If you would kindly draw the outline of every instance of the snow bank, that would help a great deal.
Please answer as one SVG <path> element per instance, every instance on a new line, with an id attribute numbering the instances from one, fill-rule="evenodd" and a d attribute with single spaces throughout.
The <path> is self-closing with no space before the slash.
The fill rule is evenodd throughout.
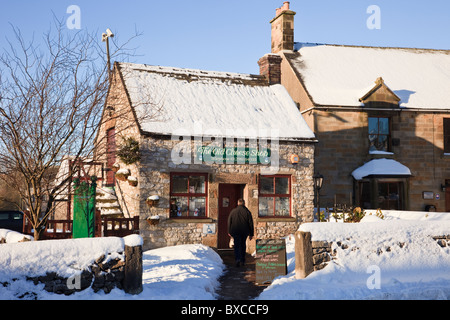
<path id="1" fill-rule="evenodd" d="M 219 255 L 210 248 L 203 245 L 183 245 L 146 251 L 143 255 L 143 292 L 138 295 L 130 295 L 116 288 L 106 295 L 103 291 L 96 293 L 90 288 L 69 296 L 59 295 L 47 292 L 43 289 L 44 285 L 34 285 L 32 281 L 27 281 L 25 276 L 12 280 L 15 274 L 19 273 L 31 276 L 25 272 L 41 273 L 38 268 L 42 267 L 58 271 L 68 269 L 69 274 L 76 265 L 61 252 L 65 251 L 71 255 L 75 255 L 87 266 L 100 255 L 115 250 L 123 250 L 124 244 L 129 245 L 140 243 L 140 237 L 135 235 L 123 238 L 102 238 L 59 241 L 42 241 L 40 247 L 24 246 L 19 250 L 15 250 L 19 246 L 7 245 L 0 245 L 0 247 L 9 246 L 10 250 L 3 249 L 0 253 L 0 300 L 6 299 L 73 300 L 113 300 L 117 299 L 150 300 L 211 300 L 216 298 L 214 293 L 219 285 L 218 279 L 222 274 L 225 267 Z M 4 253 L 11 251 L 17 251 L 21 253 L 14 256 L 5 256 Z M 5 288 L 1 286 L 4 281 L 9 282 Z M 41 262 L 37 257 L 41 255 L 43 257 Z M 27 253 L 31 253 L 31 257 L 27 257 Z M 80 262 L 76 268 L 82 267 Z M 93 254 L 86 254 L 87 250 Z M 38 250 L 34 254 L 33 250 Z"/>
<path id="2" fill-rule="evenodd" d="M 16 243 L 26 241 L 32 241 L 34 240 L 32 236 L 26 235 L 23 234 L 15 231 L 13 231 L 6 229 L 0 229 L 0 240 L 5 239 L 3 240 L 7 242 L 5 243 Z"/>
<path id="3" fill-rule="evenodd" d="M 369 214 L 358 224 L 352 224 L 331 222 L 327 223 L 310 223 L 301 225 L 299 230 L 311 232 L 313 241 L 320 240 L 333 241 L 332 249 L 336 252 L 335 258 L 324 269 L 314 272 L 305 279 L 297 280 L 294 273 L 295 264 L 289 264 L 289 275 L 278 278 L 260 295 L 260 299 L 450 299 L 450 246 L 442 247 L 432 237 L 450 234 L 449 214 L 443 214 L 420 212 L 384 212 L 386 221 Z M 378 277 L 380 287 L 374 288 L 369 285 L 374 275 Z M 294 250 L 292 244 L 287 246 L 288 250 Z M 294 253 L 288 252 L 288 256 Z M 409 220 L 403 218 L 408 216 Z"/>
<path id="4" fill-rule="evenodd" d="M 222 274 L 225 267 L 220 257 L 215 251 L 208 247 L 203 245 L 178 245 L 180 246 L 169 247 L 152 250 L 145 252 L 143 256 L 144 271 L 143 276 L 143 284 L 144 290 L 140 298 L 163 300 L 210 300 L 216 298 L 214 293 L 219 285 L 218 279 Z"/>
<path id="5" fill-rule="evenodd" d="M 21 243 L 6 244 L 0 245 L 0 276 L 3 280 L 17 276 L 21 276 L 25 275 L 31 277 L 44 275 L 48 272 L 54 272 L 63 277 L 69 277 L 85 269 L 101 256 L 110 254 L 115 255 L 124 251 L 124 240 L 121 238 L 109 237 L 107 238 L 96 238 L 61 240 L 37 241 Z"/>

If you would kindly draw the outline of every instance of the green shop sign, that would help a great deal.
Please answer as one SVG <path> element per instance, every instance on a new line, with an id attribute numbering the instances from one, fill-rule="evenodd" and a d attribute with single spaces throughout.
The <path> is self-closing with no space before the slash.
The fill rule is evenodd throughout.
<path id="1" fill-rule="evenodd" d="M 241 148 L 237 147 L 231 148 L 226 148 L 210 146 L 201 146 L 196 149 L 196 159 L 203 162 L 210 163 L 244 164 L 270 164 L 271 160 L 271 149 L 264 149 L 260 150 L 257 148 Z"/>

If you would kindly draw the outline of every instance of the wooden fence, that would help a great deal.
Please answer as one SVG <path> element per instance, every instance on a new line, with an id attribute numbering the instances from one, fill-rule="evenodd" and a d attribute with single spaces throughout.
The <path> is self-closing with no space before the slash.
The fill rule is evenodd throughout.
<path id="1" fill-rule="evenodd" d="M 108 237 L 113 236 L 122 237 L 133 234 L 139 234 L 139 218 L 138 216 L 131 218 L 116 218 L 102 217 L 98 214 L 96 215 L 95 236 L 98 237 Z M 45 228 L 41 235 L 41 239 L 45 240 L 54 239 L 68 239 L 72 238 L 72 234 L 73 220 L 48 220 Z M 32 227 L 27 218 L 24 216 L 23 232 L 24 234 L 33 235 Z"/>

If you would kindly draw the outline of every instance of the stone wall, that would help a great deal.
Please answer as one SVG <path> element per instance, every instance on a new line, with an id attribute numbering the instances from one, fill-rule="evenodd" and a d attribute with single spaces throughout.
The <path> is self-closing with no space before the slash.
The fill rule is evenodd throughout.
<path id="1" fill-rule="evenodd" d="M 130 294 L 138 294 L 143 291 L 142 282 L 142 245 L 125 245 L 123 253 L 109 253 L 106 257 L 104 254 L 97 258 L 93 264 L 69 278 L 61 276 L 55 272 L 46 272 L 45 275 L 32 277 L 26 276 L 27 281 L 32 281 L 35 285 L 44 284 L 44 290 L 51 293 L 69 295 L 91 288 L 95 292 L 102 290 L 107 294 L 115 288 L 122 290 Z M 10 282 L 0 282 L 0 285 L 4 287 L 11 286 Z M 28 292 L 28 298 L 36 294 Z"/>
<path id="2" fill-rule="evenodd" d="M 398 111 L 368 110 L 363 108 L 359 110 L 343 108 L 316 109 L 303 115 L 310 125 L 314 124 L 314 131 L 319 142 L 316 148 L 315 162 L 316 172 L 320 172 L 325 178 L 321 194 L 321 205 L 331 207 L 335 202 L 349 204 L 350 194 L 355 199 L 352 172 L 356 169 L 374 158 L 391 158 L 408 167 L 412 171 L 412 176 L 405 187 L 409 194 L 406 200 L 405 210 L 418 211 L 425 210 L 426 205 L 434 205 L 438 211 L 443 212 L 447 210 L 445 203 L 445 191 L 442 190 L 441 185 L 445 186 L 446 180 L 450 180 L 450 155 L 444 154 L 443 119 L 450 117 L 447 113 L 415 112 L 406 110 Z M 391 124 L 392 155 L 369 155 L 368 122 L 368 116 L 379 117 L 389 117 Z M 441 196 L 429 201 L 423 199 L 423 191 L 430 191 Z"/>
<path id="3" fill-rule="evenodd" d="M 310 232 L 297 231 L 295 234 L 295 275 L 297 279 L 303 279 L 313 272 L 323 269 L 329 262 L 336 258 L 336 250 L 332 250 L 333 242 L 327 241 L 311 241 L 312 236 Z M 434 236 L 432 237 L 440 247 L 444 248 L 450 245 L 450 235 L 444 235 L 442 236 Z M 336 246 L 344 250 L 357 250 L 359 249 L 354 247 L 350 248 L 343 239 L 342 241 L 336 241 Z M 391 251 L 391 247 L 387 247 L 383 249 L 379 248 L 373 251 L 378 255 L 382 254 L 383 250 L 388 252 Z M 405 243 L 401 242 L 396 244 L 401 248 L 405 248 Z"/>
<path id="4" fill-rule="evenodd" d="M 96 159 L 106 163 L 106 132 L 113 127 L 116 131 L 116 142 L 119 147 L 123 138 L 133 137 L 140 143 L 141 159 L 139 163 L 127 166 L 120 162 L 120 168 L 128 168 L 137 179 L 137 186 L 130 186 L 127 182 L 117 181 L 116 193 L 125 217 L 140 216 L 140 233 L 144 240 L 144 250 L 180 244 L 200 243 L 217 248 L 217 237 L 219 214 L 218 192 L 220 184 L 239 184 L 244 186 L 244 198 L 248 207 L 253 214 L 257 238 L 267 238 L 275 233 L 279 237 L 286 236 L 298 228 L 299 223 L 313 220 L 313 205 L 314 142 L 280 142 L 279 173 L 291 176 L 291 216 L 283 218 L 258 218 L 258 179 L 264 168 L 262 164 L 195 164 L 193 155 L 190 163 L 173 163 L 172 152 L 180 141 L 172 141 L 171 137 L 147 134 L 141 131 L 136 122 L 137 118 L 130 105 L 128 97 L 119 73 L 115 70 L 102 121 L 96 141 Z M 206 219 L 170 219 L 170 176 L 171 172 L 199 172 L 208 174 L 208 196 L 207 215 Z M 145 201 L 151 195 L 158 195 L 160 199 L 156 205 L 149 207 Z M 216 232 L 212 234 L 203 234 L 203 226 L 206 224 L 216 225 Z M 290 158 L 292 154 L 299 154 L 301 163 L 291 164 Z M 147 217 L 159 216 L 158 224 L 147 224 Z M 255 239 L 249 245 L 249 250 L 254 250 Z M 195 143 L 191 141 L 192 151 Z"/>
<path id="5" fill-rule="evenodd" d="M 148 137 L 140 139 L 142 158 L 140 163 L 138 177 L 139 183 L 137 192 L 140 196 L 139 212 L 140 216 L 141 235 L 145 240 L 144 245 L 145 249 L 155 248 L 172 245 L 192 243 L 202 243 L 213 247 L 217 247 L 217 236 L 219 213 L 219 184 L 241 184 L 244 188 L 244 199 L 248 208 L 252 212 L 256 231 L 255 236 L 261 239 L 285 236 L 295 231 L 301 222 L 308 222 L 313 220 L 313 196 L 314 144 L 306 142 L 280 142 L 279 151 L 279 167 L 278 174 L 286 174 L 291 176 L 291 192 L 292 196 L 291 217 L 278 218 L 272 217 L 263 218 L 258 216 L 258 178 L 264 167 L 260 164 L 195 164 L 193 157 L 191 163 L 174 164 L 172 157 L 172 151 L 179 142 L 166 137 Z M 199 172 L 208 174 L 208 199 L 207 218 L 198 220 L 180 219 L 171 219 L 169 211 L 170 205 L 170 172 Z M 155 207 L 148 207 L 144 201 L 151 195 L 157 195 L 161 198 Z M 203 227 L 205 223 L 216 225 L 216 234 L 203 234 Z M 146 221 L 147 218 L 156 215 L 160 217 L 159 224 L 150 226 Z M 299 154 L 301 163 L 292 164 L 289 157 L 293 154 Z M 254 243 L 250 243 L 249 250 L 254 247 Z M 193 141 L 191 146 L 194 151 Z"/>

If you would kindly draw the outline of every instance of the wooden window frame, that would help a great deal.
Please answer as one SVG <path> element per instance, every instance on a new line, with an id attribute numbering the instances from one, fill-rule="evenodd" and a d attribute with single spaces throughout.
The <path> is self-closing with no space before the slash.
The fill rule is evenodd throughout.
<path id="1" fill-rule="evenodd" d="M 386 136 L 387 138 L 387 150 L 379 150 L 378 148 L 374 151 L 380 151 L 391 152 L 392 148 L 391 135 L 392 135 L 391 124 L 391 118 L 387 116 L 369 116 L 368 119 L 368 127 L 369 129 L 369 125 L 370 119 L 377 119 L 378 123 L 377 133 L 371 133 L 368 129 L 368 137 L 372 136 L 376 136 L 377 141 L 379 141 L 379 137 L 382 136 Z M 388 134 L 384 134 L 380 133 L 380 123 L 379 119 L 387 119 L 388 121 Z M 369 150 L 370 148 L 370 138 L 369 140 Z"/>
<path id="2" fill-rule="evenodd" d="M 258 183 L 258 217 L 261 218 L 280 218 L 280 219 L 292 217 L 292 180 L 291 175 L 286 175 L 280 174 L 278 175 L 260 175 Z M 263 216 L 259 214 L 259 199 L 268 197 L 273 197 L 273 214 L 271 215 Z M 276 215 L 276 198 L 289 198 L 289 215 Z M 289 188 L 288 186 L 289 194 L 280 194 L 276 193 L 276 178 L 288 178 Z M 263 194 L 261 191 L 261 178 L 272 178 L 273 182 L 274 194 Z"/>
<path id="3" fill-rule="evenodd" d="M 203 219 L 208 218 L 208 173 L 200 173 L 194 172 L 196 173 L 184 172 L 171 172 L 170 175 L 170 202 L 173 197 L 187 197 L 188 201 L 187 203 L 188 211 L 189 214 L 189 211 L 190 198 L 201 197 L 205 197 L 205 215 L 194 217 L 196 216 L 180 216 L 180 217 L 172 215 L 171 208 L 169 208 L 169 213 L 170 219 Z M 205 193 L 189 193 L 189 176 L 205 176 Z M 173 193 L 173 176 L 184 176 L 188 177 L 188 193 Z"/>

